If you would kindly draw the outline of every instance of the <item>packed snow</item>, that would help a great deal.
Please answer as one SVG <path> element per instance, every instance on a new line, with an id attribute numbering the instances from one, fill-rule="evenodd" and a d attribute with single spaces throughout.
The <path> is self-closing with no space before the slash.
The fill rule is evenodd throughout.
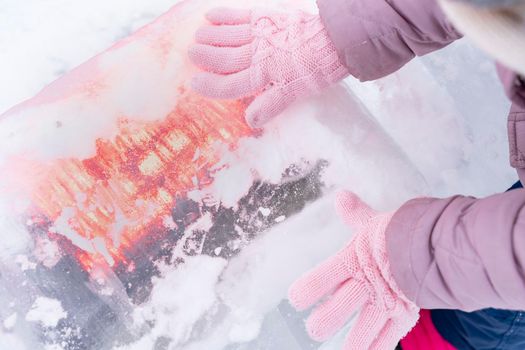
<path id="1" fill-rule="evenodd" d="M 300 275 L 338 250 L 351 236 L 351 230 L 338 220 L 333 209 L 333 195 L 337 189 L 350 188 L 379 210 L 393 210 L 406 200 L 418 196 L 446 196 L 456 194 L 484 196 L 505 190 L 518 178 L 508 163 L 506 116 L 509 105 L 498 82 L 493 64 L 465 40 L 441 51 L 413 61 L 397 73 L 375 82 L 361 83 L 351 77 L 319 96 L 295 104 L 268 125 L 260 137 L 242 139 L 235 150 L 225 151 L 220 162 L 231 165 L 217 173 L 210 187 L 190 194 L 190 198 L 210 200 L 234 208 L 256 179 L 279 184 L 284 170 L 294 164 L 313 164 L 321 158 L 329 163 L 321 174 L 325 194 L 294 216 L 275 216 L 273 227 L 242 249 L 241 253 L 229 261 L 221 257 L 221 248 L 216 248 L 214 257 L 198 255 L 189 258 L 179 266 L 160 266 L 161 277 L 154 278 L 150 298 L 129 313 L 129 322 L 138 339 L 118 346 L 118 350 L 153 349 L 215 349 L 242 350 L 246 349 L 335 350 L 340 348 L 347 328 L 323 345 L 309 341 L 302 323 L 307 313 L 296 313 L 286 301 L 287 288 Z M 159 0 L 70 2 L 62 0 L 0 0 L 0 113 L 31 96 L 55 79 L 169 9 L 177 1 Z M 28 248 L 33 250 L 38 261 L 48 267 L 56 266 L 62 255 L 54 242 L 44 240 L 31 247 L 31 240 L 4 200 L 0 200 L 0 277 L 21 283 L 15 288 L 0 285 L 0 349 L 67 349 L 61 342 L 41 344 L 23 320 L 51 329 L 68 316 L 58 299 L 21 297 L 14 305 L 10 298 L 16 288 L 35 296 L 38 288 L 13 271 L 33 270 L 36 263 L 24 255 Z M 0 144 L 10 148 L 4 152 L 19 152 L 37 148 L 45 160 L 65 155 L 86 156 L 94 151 L 88 135 L 111 137 L 114 130 L 103 129 L 109 121 L 95 117 L 79 122 L 65 123 L 59 143 L 41 132 L 54 127 L 53 111 L 42 110 L 43 118 L 35 125 L 22 119 L 0 124 Z M 111 99 L 124 99 L 146 90 L 155 90 L 156 108 L 152 110 L 138 100 L 126 105 L 128 115 L 143 115 L 146 109 L 153 120 L 166 112 L 167 105 L 162 102 L 176 97 L 170 88 L 179 73 L 175 67 L 167 76 L 154 69 L 129 77 L 124 66 L 110 78 L 120 82 L 119 95 L 111 95 Z M 110 65 L 130 60 L 147 68 L 153 58 L 133 55 L 141 49 L 130 45 L 106 62 Z M 56 232 L 66 235 L 82 248 L 104 252 L 105 247 L 79 237 L 64 223 Z M 205 215 L 185 231 L 210 229 L 210 218 Z M 8 144 L 6 139 L 14 129 L 30 142 Z M 264 218 L 272 217 L 272 209 L 261 204 L 258 211 Z M 164 219 L 165 226 L 176 225 L 170 216 Z M 100 294 L 114 297 L 112 289 L 104 289 Z M 75 144 L 76 148 L 62 149 L 62 143 Z M 91 116 L 91 107 L 86 105 L 85 116 Z M 83 139 L 71 130 L 85 132 Z M 28 203 L 19 203 L 22 211 Z M 313 9 L 313 0 L 306 5 Z"/>
<path id="2" fill-rule="evenodd" d="M 62 308 L 60 301 L 43 297 L 38 297 L 35 301 L 26 315 L 25 318 L 27 321 L 40 323 L 44 327 L 56 327 L 59 321 L 67 316 L 67 314 Z"/>

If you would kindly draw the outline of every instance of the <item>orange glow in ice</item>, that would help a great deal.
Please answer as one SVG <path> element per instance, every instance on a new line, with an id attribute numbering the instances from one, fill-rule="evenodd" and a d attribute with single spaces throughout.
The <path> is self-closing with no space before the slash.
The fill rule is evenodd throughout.
<path id="1" fill-rule="evenodd" d="M 244 104 L 236 101 L 211 101 L 192 94 L 185 94 L 174 109 L 164 120 L 157 122 L 139 122 L 121 118 L 118 135 L 112 140 L 97 139 L 96 155 L 88 159 L 60 159 L 46 166 L 45 176 L 39 180 L 32 193 L 33 201 L 39 210 L 54 222 L 62 216 L 65 209 L 74 214 L 67 218 L 68 227 L 90 242 L 102 239 L 107 249 L 107 253 L 82 251 L 77 257 L 86 270 L 99 261 L 128 263 L 124 253 L 147 233 L 146 228 L 159 225 L 169 216 L 176 197 L 211 181 L 209 170 L 219 159 L 215 146 L 218 142 L 232 146 L 241 137 L 252 133 L 243 118 Z"/>

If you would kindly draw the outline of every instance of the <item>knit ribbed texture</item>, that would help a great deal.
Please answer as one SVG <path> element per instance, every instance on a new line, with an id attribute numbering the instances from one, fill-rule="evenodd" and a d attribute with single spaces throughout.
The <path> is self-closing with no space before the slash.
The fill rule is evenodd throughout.
<path id="1" fill-rule="evenodd" d="M 241 10 L 225 8 L 211 10 L 206 16 L 211 24 L 201 27 L 196 34 L 196 44 L 189 49 L 189 57 L 196 65 L 205 71 L 196 75 L 192 82 L 193 89 L 207 97 L 230 99 L 257 96 L 246 109 L 246 121 L 253 127 L 259 127 L 271 118 L 281 112 L 290 104 L 299 98 L 316 93 L 347 76 L 349 71 L 339 62 L 336 50 L 331 41 L 318 16 L 300 12 L 289 14 L 278 13 L 264 10 Z"/>
<path id="2" fill-rule="evenodd" d="M 391 274 L 386 253 L 385 230 L 394 213 L 381 214 L 375 211 L 349 191 L 338 194 L 336 208 L 342 219 L 356 230 L 355 236 L 346 247 L 298 280 L 289 289 L 289 300 L 295 308 L 302 310 L 322 301 L 313 311 L 306 323 L 308 332 L 313 339 L 320 341 L 326 340 L 341 328 L 355 312 L 360 311 L 357 321 L 348 335 L 343 350 L 357 350 L 374 349 L 389 350 L 394 349 L 399 341 L 417 322 L 419 309 L 415 304 L 406 298 L 397 286 Z"/>

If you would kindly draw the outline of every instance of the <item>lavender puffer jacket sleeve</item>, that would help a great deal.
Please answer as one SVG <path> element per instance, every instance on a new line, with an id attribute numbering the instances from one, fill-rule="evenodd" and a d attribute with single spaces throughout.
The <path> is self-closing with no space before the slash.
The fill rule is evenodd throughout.
<path id="1" fill-rule="evenodd" d="M 449 308 L 470 311 L 489 307 L 519 310 L 525 309 L 525 189 L 519 189 L 481 199 L 458 196 L 445 199 L 417 199 L 407 202 L 394 216 L 387 230 L 387 245 L 391 269 L 396 281 L 409 299 L 413 300 L 420 307 L 429 309 L 440 308 Z"/>
<path id="2" fill-rule="evenodd" d="M 330 37 L 336 46 L 341 62 L 345 64 L 352 75 L 361 81 L 374 80 L 396 71 L 414 57 L 423 55 L 441 48 L 462 37 L 447 20 L 435 0 L 318 0 L 319 13 Z"/>
<path id="3" fill-rule="evenodd" d="M 428 198 L 409 201 L 396 212 L 386 232 L 388 254 L 392 272 L 398 285 L 410 299 L 422 308 L 451 308 L 469 311 L 489 307 L 508 309 L 525 309 L 525 190 L 521 189 L 481 199 L 459 196 L 444 199 Z M 435 0 L 318 0 L 320 15 L 338 51 L 341 60 L 347 67 L 352 75 L 362 81 L 377 79 L 395 71 L 414 57 L 442 48 L 462 36 L 447 21 Z M 521 180 L 525 180 L 525 155 L 525 120 L 525 87 L 517 75 L 501 67 L 500 74 L 506 93 L 514 103 L 509 118 L 509 133 L 511 164 L 518 169 Z"/>

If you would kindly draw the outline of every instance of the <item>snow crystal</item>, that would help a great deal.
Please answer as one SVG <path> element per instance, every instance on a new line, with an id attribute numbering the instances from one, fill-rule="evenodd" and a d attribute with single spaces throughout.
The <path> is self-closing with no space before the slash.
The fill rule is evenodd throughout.
<path id="1" fill-rule="evenodd" d="M 208 212 L 203 215 L 196 221 L 190 225 L 187 229 L 188 232 L 199 231 L 206 231 L 210 229 L 212 227 L 213 223 L 212 217 L 211 213 Z"/>
<path id="2" fill-rule="evenodd" d="M 260 207 L 259 210 L 259 211 L 262 215 L 266 217 L 270 215 L 271 213 L 271 209 L 269 208 Z"/>
<path id="3" fill-rule="evenodd" d="M 217 303 L 217 295 L 214 289 L 220 274 L 226 266 L 226 260 L 219 258 L 213 258 L 205 256 L 189 257 L 178 269 L 164 271 L 163 276 L 154 280 L 154 287 L 148 302 L 134 311 L 134 320 L 137 326 L 149 321 L 155 322 L 153 329 L 137 343 L 119 348 L 119 350 L 125 350 L 152 348 L 157 338 L 162 337 L 167 337 L 172 340 L 172 344 L 182 344 L 190 338 L 194 325 Z"/>
<path id="4" fill-rule="evenodd" d="M 164 227 L 171 229 L 175 229 L 177 226 L 172 217 L 168 215 L 163 217 L 163 223 Z"/>
<path id="5" fill-rule="evenodd" d="M 222 158 L 222 162 L 228 164 L 228 168 L 215 175 L 213 183 L 207 189 L 213 198 L 221 203 L 223 206 L 236 208 L 238 204 L 238 200 L 246 194 L 252 185 L 255 177 L 251 169 L 243 164 L 239 164 L 240 159 L 231 154 L 226 153 Z"/>
<path id="6" fill-rule="evenodd" d="M 27 321 L 40 323 L 43 327 L 56 327 L 60 320 L 67 317 L 67 313 L 63 310 L 61 302 L 59 300 L 42 297 L 38 297 L 34 302 L 27 314 L 25 318 Z"/>
<path id="7" fill-rule="evenodd" d="M 275 219 L 274 221 L 277 223 L 284 221 L 286 218 L 286 216 L 282 215 L 276 218 Z"/>
<path id="8" fill-rule="evenodd" d="M 4 328 L 9 331 L 12 330 L 16 323 L 18 314 L 15 312 L 6 318 L 3 323 Z"/>
<path id="9" fill-rule="evenodd" d="M 15 259 L 15 261 L 20 267 L 22 271 L 28 270 L 31 269 L 35 269 L 37 265 L 35 262 L 31 262 L 26 255 L 17 255 Z"/>
<path id="10" fill-rule="evenodd" d="M 262 319 L 249 319 L 236 324 L 232 325 L 228 336 L 231 342 L 237 343 L 248 342 L 256 338 L 259 334 L 262 322 Z"/>

